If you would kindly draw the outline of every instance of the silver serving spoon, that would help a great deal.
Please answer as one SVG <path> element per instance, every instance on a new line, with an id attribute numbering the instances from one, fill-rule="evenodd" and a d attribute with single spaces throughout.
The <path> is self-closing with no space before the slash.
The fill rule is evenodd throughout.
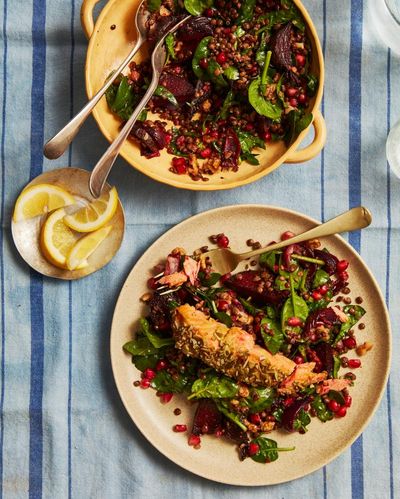
<path id="1" fill-rule="evenodd" d="M 89 182 L 89 189 L 92 195 L 96 198 L 100 196 L 106 181 L 114 163 L 124 142 L 130 133 L 139 115 L 150 99 L 157 88 L 160 76 L 166 60 L 167 54 L 164 44 L 165 37 L 170 33 L 174 32 L 192 16 L 188 15 L 172 27 L 157 43 L 151 57 L 151 62 L 153 74 L 151 82 L 145 94 L 129 119 L 121 130 L 119 134 L 109 147 L 93 169 Z"/>
<path id="2" fill-rule="evenodd" d="M 49 159 L 55 159 L 61 156 L 68 147 L 93 109 L 117 77 L 131 60 L 146 40 L 147 38 L 147 30 L 146 23 L 150 14 L 144 7 L 144 3 L 148 0 L 142 0 L 136 12 L 135 19 L 135 24 L 137 32 L 137 39 L 135 45 L 117 69 L 101 88 L 73 119 L 67 123 L 58 133 L 45 144 L 44 149 L 44 155 Z"/>

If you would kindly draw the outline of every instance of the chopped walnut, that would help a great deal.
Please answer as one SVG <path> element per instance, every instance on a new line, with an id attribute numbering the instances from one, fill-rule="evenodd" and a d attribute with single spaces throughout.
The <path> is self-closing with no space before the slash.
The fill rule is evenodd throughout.
<path id="1" fill-rule="evenodd" d="M 148 302 L 151 298 L 152 294 L 148 292 L 144 294 L 143 294 L 140 299 L 143 302 Z"/>
<path id="2" fill-rule="evenodd" d="M 364 342 L 364 343 L 358 346 L 357 345 L 356 351 L 357 355 L 361 356 L 365 355 L 368 351 L 372 349 L 373 345 L 372 343 L 368 342 Z"/>
<path id="3" fill-rule="evenodd" d="M 182 256 L 186 255 L 186 250 L 181 247 L 175 247 L 171 252 L 172 255 L 178 255 Z"/>

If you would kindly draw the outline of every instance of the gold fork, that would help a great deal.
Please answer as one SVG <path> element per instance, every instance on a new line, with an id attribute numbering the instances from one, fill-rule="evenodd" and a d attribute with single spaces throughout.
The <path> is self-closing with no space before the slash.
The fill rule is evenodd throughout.
<path id="1" fill-rule="evenodd" d="M 370 225 L 372 218 L 371 214 L 367 208 L 361 206 L 349 210 L 338 216 L 324 223 L 291 238 L 259 249 L 239 254 L 232 251 L 226 248 L 215 249 L 202 254 L 200 258 L 203 265 L 207 262 L 211 264 L 213 271 L 223 275 L 233 271 L 241 261 L 247 260 L 263 253 L 277 250 L 290 245 L 335 234 L 352 231 L 364 228 Z"/>

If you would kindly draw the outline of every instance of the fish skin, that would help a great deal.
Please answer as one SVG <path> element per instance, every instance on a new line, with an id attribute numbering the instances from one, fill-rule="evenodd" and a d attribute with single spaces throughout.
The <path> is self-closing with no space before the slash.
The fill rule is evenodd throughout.
<path id="1" fill-rule="evenodd" d="M 212 318 L 208 318 L 204 313 L 185 303 L 175 309 L 172 316 L 172 327 L 176 347 L 188 356 L 199 358 L 206 364 L 231 377 L 252 386 L 282 386 L 285 393 L 293 393 L 298 389 L 326 379 L 327 373 L 312 373 L 315 363 L 305 363 L 301 369 L 290 359 L 281 354 L 272 355 L 269 351 L 256 344 L 252 335 L 237 327 L 228 327 Z"/>

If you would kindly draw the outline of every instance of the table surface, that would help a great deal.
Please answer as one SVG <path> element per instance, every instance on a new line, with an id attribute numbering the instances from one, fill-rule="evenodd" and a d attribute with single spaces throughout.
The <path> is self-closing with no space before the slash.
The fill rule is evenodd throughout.
<path id="1" fill-rule="evenodd" d="M 395 429 L 400 417 L 400 374 L 398 328 L 400 317 L 399 269 L 400 183 L 390 172 L 384 155 L 387 132 L 400 116 L 400 59 L 382 44 L 371 23 L 368 4 L 359 0 L 305 0 L 317 27 L 326 57 L 326 79 L 323 109 L 328 129 L 328 141 L 322 155 L 303 165 L 285 165 L 257 183 L 230 191 L 209 193 L 181 191 L 154 182 L 119 160 L 111 179 L 117 186 L 127 214 L 126 236 L 118 254 L 107 268 L 77 283 L 60 282 L 38 276 L 21 261 L 11 240 L 10 221 L 13 204 L 20 189 L 41 171 L 69 165 L 91 169 L 107 145 L 91 118 L 66 154 L 54 163 L 42 158 L 42 144 L 85 103 L 84 70 L 86 43 L 79 24 L 80 1 L 1 0 L 0 125 L 1 205 L 0 278 L 1 283 L 0 408 L 0 489 L 5 497 L 102 497 L 173 498 L 233 497 L 294 498 L 302 497 L 379 498 L 395 497 L 400 491 L 400 434 Z M 209 482 L 180 469 L 151 447 L 129 419 L 116 392 L 110 367 L 109 332 L 114 305 L 124 279 L 142 252 L 169 227 L 196 213 L 213 207 L 252 202 L 292 208 L 323 221 L 352 206 L 363 204 L 373 211 L 373 226 L 348 238 L 375 275 L 389 306 L 393 327 L 393 365 L 386 393 L 370 425 L 354 445 L 326 467 L 299 480 L 277 486 L 253 489 L 237 488 Z"/>

